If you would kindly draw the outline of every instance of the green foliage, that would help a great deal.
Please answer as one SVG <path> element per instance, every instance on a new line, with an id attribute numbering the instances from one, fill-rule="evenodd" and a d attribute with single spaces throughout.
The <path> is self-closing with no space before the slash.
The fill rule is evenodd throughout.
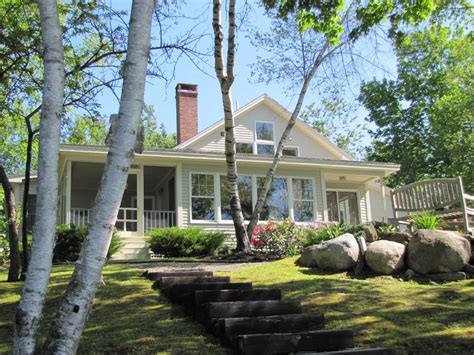
<path id="1" fill-rule="evenodd" d="M 158 128 L 157 124 L 157 120 L 154 114 L 154 110 L 153 106 L 145 105 L 144 108 L 142 118 L 142 123 L 144 127 L 145 135 L 144 144 L 145 148 L 174 148 L 177 144 L 176 134 L 168 134 L 162 122 Z"/>
<path id="2" fill-rule="evenodd" d="M 147 233 L 148 238 L 147 243 L 149 247 L 155 254 L 167 257 L 181 257 L 214 255 L 224 242 L 226 237 L 224 233 L 218 232 L 205 231 L 200 228 L 187 228 L 172 227 L 168 228 L 155 229 Z"/>
<path id="3" fill-rule="evenodd" d="M 319 227 L 313 228 L 310 226 L 304 229 L 304 247 L 308 246 L 321 243 L 319 242 L 330 240 L 338 237 L 346 233 L 349 233 L 357 237 L 364 235 L 363 224 L 359 224 L 357 225 L 331 225 L 323 227 Z"/>
<path id="4" fill-rule="evenodd" d="M 426 211 L 410 216 L 409 221 L 414 228 L 419 229 L 438 229 L 444 225 L 443 220 L 438 216 L 431 214 L 433 213 L 427 212 Z"/>
<path id="5" fill-rule="evenodd" d="M 0 266 L 4 265 L 8 262 L 9 258 L 9 245 L 8 238 L 6 234 L 3 234 L 0 230 Z"/>
<path id="6" fill-rule="evenodd" d="M 299 254 L 302 248 L 303 234 L 303 229 L 290 220 L 286 220 L 281 222 L 270 221 L 263 225 L 258 225 L 254 230 L 251 242 L 254 247 L 261 252 L 268 255 L 280 257 L 293 256 Z"/>
<path id="7" fill-rule="evenodd" d="M 466 33 L 464 29 L 449 28 L 438 25 L 433 25 L 407 35 L 404 40 L 397 43 L 395 48 L 399 63 L 397 79 L 366 82 L 362 86 L 360 100 L 368 110 L 368 121 L 376 125 L 375 129 L 370 132 L 374 140 L 373 147 L 368 153 L 368 160 L 400 163 L 402 168 L 387 181 L 390 186 L 395 187 L 430 178 L 463 176 L 465 186 L 467 191 L 474 191 L 474 164 L 472 158 L 474 154 L 474 82 L 472 74 L 474 70 L 474 49 L 472 33 Z"/>
<path id="8" fill-rule="evenodd" d="M 75 262 L 79 257 L 81 248 L 87 234 L 87 229 L 84 227 L 80 227 L 65 225 L 57 226 L 56 235 L 56 242 L 53 255 L 53 262 Z M 107 255 L 107 259 L 109 259 L 123 247 L 123 242 L 118 233 L 114 230 Z"/>
<path id="9" fill-rule="evenodd" d="M 364 151 L 363 141 L 364 137 L 367 133 L 367 128 L 364 124 L 358 123 L 354 123 L 356 120 L 355 108 L 351 106 L 342 98 L 336 98 L 332 100 L 323 99 L 320 105 L 313 103 L 307 106 L 301 115 L 301 119 L 327 138 L 333 142 L 340 148 L 357 158 L 361 158 Z"/>
<path id="10" fill-rule="evenodd" d="M 376 229 L 378 235 L 381 236 L 396 232 L 398 231 L 397 227 L 395 225 L 389 224 L 382 222 L 372 222 Z"/>

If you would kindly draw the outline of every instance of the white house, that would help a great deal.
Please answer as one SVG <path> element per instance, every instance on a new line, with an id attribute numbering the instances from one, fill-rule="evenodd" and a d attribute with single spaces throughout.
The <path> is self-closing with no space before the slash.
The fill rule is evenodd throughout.
<path id="1" fill-rule="evenodd" d="M 152 149 L 136 155 L 131 167 L 116 226 L 127 243 L 119 258 L 144 258 L 149 254 L 145 246 L 145 233 L 152 228 L 172 226 L 186 227 L 193 226 L 225 231 L 232 237 L 233 229 L 229 208 L 229 198 L 225 186 L 224 123 L 220 120 L 202 132 L 197 132 L 197 106 L 198 94 L 196 85 L 178 84 L 176 88 L 178 146 L 172 149 Z M 380 184 L 381 179 L 399 170 L 399 165 L 393 164 L 355 161 L 352 157 L 299 119 L 290 136 L 289 142 L 283 152 L 284 156 L 277 170 L 273 187 L 264 209 L 260 216 L 261 220 L 290 218 L 296 222 L 337 221 L 344 223 L 361 223 L 373 220 L 386 220 L 392 216 L 387 189 Z M 272 161 L 272 156 L 277 143 L 290 117 L 290 112 L 265 94 L 235 112 L 240 192 L 244 214 L 249 215 L 256 200 L 258 189 Z M 107 146 L 60 145 L 60 189 L 58 222 L 79 225 L 87 225 L 108 152 Z M 17 196 L 20 196 L 21 179 L 13 179 L 17 189 Z"/>

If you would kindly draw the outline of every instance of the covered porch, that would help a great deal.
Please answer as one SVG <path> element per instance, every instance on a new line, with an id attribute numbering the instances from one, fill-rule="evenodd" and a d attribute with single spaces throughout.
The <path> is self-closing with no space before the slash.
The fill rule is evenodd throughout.
<path id="1" fill-rule="evenodd" d="M 144 236 L 150 229 L 176 226 L 176 206 L 175 167 L 133 165 L 129 172 L 126 189 L 123 196 L 116 223 L 117 230 L 125 237 L 137 237 Z M 63 223 L 79 226 L 87 226 L 91 217 L 91 212 L 99 186 L 105 163 L 80 162 L 68 161 L 64 193 L 64 205 L 62 216 Z"/>

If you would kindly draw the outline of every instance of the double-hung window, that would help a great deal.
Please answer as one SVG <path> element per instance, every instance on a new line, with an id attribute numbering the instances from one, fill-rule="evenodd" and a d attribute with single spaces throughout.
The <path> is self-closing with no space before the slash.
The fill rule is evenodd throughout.
<path id="1" fill-rule="evenodd" d="M 256 149 L 258 155 L 274 155 L 275 149 L 275 135 L 273 122 L 263 122 L 257 121 L 256 124 L 255 134 L 256 136 Z"/>
<path id="2" fill-rule="evenodd" d="M 314 207 L 313 186 L 312 179 L 292 178 L 293 200 L 293 208 L 294 220 L 297 222 L 310 222 L 314 221 Z"/>
<path id="3" fill-rule="evenodd" d="M 214 220 L 215 216 L 214 199 L 215 199 L 214 192 L 214 175 L 206 174 L 192 174 L 191 179 L 191 193 L 192 215 L 192 220 Z"/>

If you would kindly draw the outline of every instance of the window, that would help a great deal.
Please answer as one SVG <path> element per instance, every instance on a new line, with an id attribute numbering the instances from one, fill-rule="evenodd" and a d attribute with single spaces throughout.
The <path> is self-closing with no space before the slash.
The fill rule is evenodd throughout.
<path id="1" fill-rule="evenodd" d="M 341 224 L 360 224 L 359 213 L 359 208 L 357 194 L 356 192 L 336 191 L 327 191 L 326 195 L 327 199 L 328 213 L 328 217 L 330 221 L 337 221 Z"/>
<path id="2" fill-rule="evenodd" d="M 256 139 L 259 140 L 270 141 L 274 141 L 273 123 L 271 122 L 256 122 Z"/>
<path id="3" fill-rule="evenodd" d="M 205 174 L 192 174 L 191 181 L 191 188 L 192 220 L 214 220 L 215 213 L 214 208 L 214 176 Z"/>
<path id="4" fill-rule="evenodd" d="M 252 214 L 252 178 L 249 176 L 238 176 L 238 185 L 239 195 L 241 202 L 241 206 L 244 218 L 244 219 L 249 220 Z M 220 179 L 221 203 L 221 216 L 222 220 L 232 220 L 230 204 L 230 195 L 227 188 L 227 176 L 221 176 Z"/>
<path id="5" fill-rule="evenodd" d="M 312 180 L 308 179 L 292 179 L 293 196 L 294 218 L 295 222 L 312 222 L 314 219 L 314 215 L 313 210 L 314 210 L 313 187 Z"/>
<path id="6" fill-rule="evenodd" d="M 282 153 L 283 156 L 297 157 L 298 155 L 298 148 L 296 147 L 285 147 L 287 148 L 283 148 Z"/>
<path id="7" fill-rule="evenodd" d="M 274 145 L 264 144 L 257 144 L 257 154 L 260 155 L 274 155 Z"/>
<path id="8" fill-rule="evenodd" d="M 252 154 L 253 152 L 253 143 L 236 143 L 236 151 L 237 153 L 241 153 Z"/>
<path id="9" fill-rule="evenodd" d="M 280 220 L 288 218 L 289 214 L 288 203 L 288 199 L 287 180 L 284 178 L 274 178 L 272 187 L 270 189 L 265 203 L 260 214 L 260 219 L 263 220 L 278 219 Z M 265 179 L 264 177 L 257 177 L 258 194 L 262 191 Z"/>

